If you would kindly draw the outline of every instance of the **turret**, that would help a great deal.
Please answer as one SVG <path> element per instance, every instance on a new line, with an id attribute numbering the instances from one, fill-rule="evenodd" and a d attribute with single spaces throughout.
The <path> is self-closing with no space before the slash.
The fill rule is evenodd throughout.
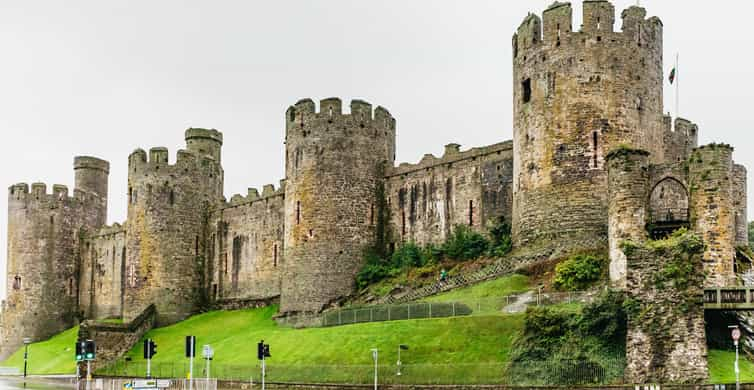
<path id="1" fill-rule="evenodd" d="M 734 268 L 735 250 L 734 246 L 736 234 L 735 221 L 736 212 L 733 199 L 733 169 L 732 156 L 733 148 L 728 145 L 720 144 L 709 144 L 693 150 L 689 163 L 690 203 L 691 226 L 702 238 L 705 244 L 705 248 L 703 256 L 706 279 L 705 286 L 710 287 L 720 287 L 735 284 Z"/>
<path id="2" fill-rule="evenodd" d="M 620 245 L 627 240 L 636 243 L 646 242 L 647 236 L 645 227 L 647 220 L 647 201 L 649 189 L 649 152 L 625 148 L 619 148 L 609 153 L 606 157 L 608 176 L 608 229 L 610 262 L 609 269 L 609 275 L 611 283 L 616 288 L 626 288 L 627 263 L 626 257 Z"/>
<path id="3" fill-rule="evenodd" d="M 210 156 L 219 163 L 221 162 L 221 149 L 223 142 L 223 138 L 222 133 L 214 129 L 190 128 L 185 131 L 185 138 L 187 149 L 200 155 L 206 155 Z"/>
<path id="4" fill-rule="evenodd" d="M 222 136 L 217 130 L 191 129 L 186 131 L 187 149 L 178 151 L 175 162 L 169 163 L 169 151 L 162 147 L 151 148 L 148 153 L 139 148 L 129 156 L 128 199 L 128 211 L 126 243 L 126 281 L 123 313 L 125 320 L 133 319 L 152 303 L 156 303 L 158 323 L 162 325 L 178 321 L 199 310 L 206 299 L 206 287 L 202 273 L 206 268 L 206 232 L 210 210 L 223 202 L 223 171 L 219 161 Z"/>
<path id="5" fill-rule="evenodd" d="M 74 158 L 75 184 L 75 190 L 84 191 L 97 195 L 100 200 L 90 208 L 95 224 L 92 228 L 98 228 L 106 224 L 107 216 L 108 183 L 109 171 L 109 162 L 94 157 L 82 156 Z"/>
<path id="6" fill-rule="evenodd" d="M 604 221 L 608 217 L 606 154 L 620 145 L 648 151 L 650 163 L 662 162 L 664 129 L 662 102 L 662 25 L 657 18 L 644 19 L 641 8 L 630 9 L 624 20 L 624 31 L 615 31 L 615 10 L 610 2 L 594 0 L 583 3 L 584 21 L 580 31 L 572 31 L 572 11 L 570 3 L 556 2 L 543 12 L 543 19 L 531 14 L 526 17 L 514 36 L 513 82 L 514 88 L 514 190 L 513 237 L 515 246 L 554 245 L 566 251 L 608 240 Z M 641 31 L 642 41 L 633 36 L 633 27 Z"/>
<path id="7" fill-rule="evenodd" d="M 357 100 L 351 102 L 350 113 L 343 113 L 341 99 L 331 98 L 321 101 L 318 112 L 312 99 L 301 100 L 286 112 L 286 153 L 284 269 L 281 296 L 281 313 L 315 312 L 351 293 L 356 274 L 363 264 L 363 250 L 374 243 L 375 227 L 368 214 L 375 207 L 378 184 L 383 178 L 383 167 L 393 165 L 395 149 L 395 121 L 387 110 L 380 108 L 373 110 L 369 103 Z"/>

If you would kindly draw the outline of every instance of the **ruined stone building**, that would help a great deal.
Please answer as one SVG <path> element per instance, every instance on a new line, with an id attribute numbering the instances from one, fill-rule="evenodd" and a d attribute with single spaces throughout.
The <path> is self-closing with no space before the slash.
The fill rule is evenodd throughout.
<path id="1" fill-rule="evenodd" d="M 636 5 L 622 12 L 618 28 L 614 8 L 608 1 L 586 0 L 583 5 L 583 26 L 573 29 L 571 4 L 555 2 L 540 16 L 529 14 L 512 38 L 514 115 L 513 140 L 465 150 L 448 143 L 442 156 L 425 155 L 418 164 L 395 164 L 396 119 L 386 110 L 355 99 L 345 110 L 340 99 L 300 100 L 285 112 L 285 178 L 277 185 L 224 199 L 221 132 L 194 128 L 185 131 L 186 147 L 173 159 L 165 148 L 137 149 L 128 158 L 128 214 L 125 223 L 106 226 L 109 163 L 93 157 L 74 158 L 75 186 L 72 197 L 66 186 L 54 185 L 50 194 L 44 184 L 16 184 L 9 188 L 7 295 L 0 320 L 0 357 L 17 348 L 22 338 L 45 339 L 83 319 L 122 318 L 129 322 L 154 303 L 159 325 L 170 324 L 221 302 L 279 299 L 281 314 L 319 311 L 353 292 L 355 275 L 363 265 L 362 250 L 380 241 L 392 248 L 410 240 L 420 244 L 443 241 L 456 224 L 483 231 L 500 218 L 511 222 L 514 246 L 551 253 L 610 247 L 610 278 L 617 287 L 626 286 L 627 262 L 618 245 L 624 240 L 660 236 L 683 225 L 700 234 L 706 243 L 704 261 L 710 286 L 732 283 L 737 245 L 746 245 L 746 169 L 733 163 L 732 148 L 726 145 L 697 146 L 698 126 L 687 120 L 663 115 L 663 24 Z"/>

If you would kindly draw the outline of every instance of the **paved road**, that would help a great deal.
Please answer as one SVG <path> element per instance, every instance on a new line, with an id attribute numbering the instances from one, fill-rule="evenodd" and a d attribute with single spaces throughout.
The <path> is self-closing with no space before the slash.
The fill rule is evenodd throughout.
<path id="1" fill-rule="evenodd" d="M 23 381 L 21 381 L 14 379 L 4 378 L 0 377 L 0 390 L 7 390 L 24 389 Z M 36 381 L 29 381 L 26 385 L 26 389 L 39 390 L 49 390 L 70 389 L 70 387 L 60 386 L 47 384 L 43 384 Z"/>

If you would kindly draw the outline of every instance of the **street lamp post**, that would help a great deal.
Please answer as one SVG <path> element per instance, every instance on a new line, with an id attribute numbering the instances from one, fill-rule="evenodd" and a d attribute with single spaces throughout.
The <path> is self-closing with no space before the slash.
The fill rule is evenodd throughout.
<path id="1" fill-rule="evenodd" d="M 738 325 L 733 325 L 728 327 L 731 329 L 731 336 L 734 342 L 735 350 L 736 354 L 735 356 L 734 371 L 736 379 L 736 390 L 740 388 L 739 372 L 740 374 L 739 365 L 739 340 L 741 336 L 741 333 Z"/>
<path id="2" fill-rule="evenodd" d="M 374 362 L 374 390 L 378 390 L 378 349 L 374 348 L 375 349 L 371 349 L 372 355 Z"/>
<path id="3" fill-rule="evenodd" d="M 22 339 L 25 347 L 24 356 L 24 388 L 26 388 L 27 369 L 28 363 L 28 347 L 31 342 L 31 338 L 26 337 Z"/>
<path id="4" fill-rule="evenodd" d="M 403 344 L 399 344 L 398 349 L 397 371 L 397 376 L 401 376 L 402 375 L 401 370 L 402 366 L 401 355 L 401 350 L 408 350 L 408 345 Z"/>

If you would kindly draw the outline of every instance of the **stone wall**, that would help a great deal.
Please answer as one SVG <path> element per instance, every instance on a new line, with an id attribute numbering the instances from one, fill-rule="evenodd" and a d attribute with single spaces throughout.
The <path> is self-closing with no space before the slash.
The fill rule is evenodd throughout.
<path id="1" fill-rule="evenodd" d="M 735 210 L 735 223 L 736 231 L 735 246 L 748 246 L 748 228 L 747 197 L 747 169 L 742 165 L 734 163 L 733 167 L 732 186 L 733 184 L 732 194 L 733 206 Z"/>
<path id="2" fill-rule="evenodd" d="M 92 320 L 85 321 L 80 324 L 78 336 L 78 341 L 94 340 L 96 347 L 96 360 L 92 362 L 92 371 L 108 366 L 124 355 L 150 330 L 154 327 L 156 319 L 156 312 L 155 305 L 150 305 L 130 322 L 125 324 L 112 324 L 98 323 Z M 86 364 L 81 362 L 82 373 L 82 377 L 86 377 Z"/>
<path id="3" fill-rule="evenodd" d="M 79 295 L 79 308 L 84 318 L 93 319 L 118 318 L 122 316 L 122 312 L 125 284 L 125 263 L 126 251 L 125 247 L 126 229 L 117 223 L 112 226 L 105 227 L 85 239 L 80 250 Z"/>
<path id="4" fill-rule="evenodd" d="M 286 169 L 284 238 L 285 267 L 281 292 L 281 309 L 283 313 L 317 311 L 352 292 L 356 274 L 363 265 L 363 251 L 374 244 L 377 221 L 377 193 L 384 176 L 384 168 L 393 165 L 395 146 L 395 120 L 386 109 L 379 107 L 373 110 L 369 103 L 355 100 L 350 103 L 350 114 L 343 114 L 341 100 L 333 98 L 321 101 L 318 112 L 312 99 L 301 100 L 286 112 Z"/>
<path id="5" fill-rule="evenodd" d="M 74 190 L 74 196 L 70 197 L 66 186 L 54 184 L 51 194 L 47 192 L 46 184 L 33 183 L 30 190 L 27 184 L 17 184 L 9 188 L 8 205 L 7 299 L 4 305 L 3 322 L 0 332 L 0 361 L 21 346 L 23 337 L 29 337 L 34 341 L 41 341 L 74 325 L 79 314 L 77 305 L 79 264 L 78 259 L 81 233 L 98 229 L 106 212 L 106 203 L 95 190 L 101 190 L 101 186 L 91 185 L 97 180 L 82 180 L 81 176 L 90 172 L 82 167 L 81 158 L 77 157 L 74 161 L 77 185 L 82 185 Z M 95 176 L 106 182 L 108 162 L 90 157 L 85 157 L 87 162 L 102 168 Z"/>
<path id="6" fill-rule="evenodd" d="M 206 242 L 210 212 L 222 200 L 223 184 L 223 169 L 216 158 L 222 143 L 222 134 L 215 130 L 188 129 L 185 134 L 189 150 L 179 150 L 175 164 L 168 163 L 168 151 L 164 148 L 152 148 L 147 159 L 147 153 L 142 150 L 135 151 L 129 156 L 128 209 L 126 244 L 126 282 L 123 315 L 125 320 L 130 321 L 152 303 L 156 304 L 158 324 L 163 325 L 178 321 L 195 312 L 206 303 L 207 294 L 205 290 L 208 265 L 206 258 Z"/>
<path id="7" fill-rule="evenodd" d="M 643 241 L 647 238 L 646 226 L 647 216 L 647 206 L 646 201 L 649 188 L 649 172 L 648 167 L 649 153 L 641 150 L 623 149 L 617 149 L 606 156 L 608 175 L 608 220 L 609 254 L 610 259 L 609 270 L 610 280 L 614 287 L 625 288 L 626 282 L 627 267 L 626 256 L 619 246 L 624 240 Z"/>
<path id="8" fill-rule="evenodd" d="M 263 299 L 280 295 L 280 286 L 284 254 L 283 248 L 284 188 L 283 183 L 277 191 L 272 185 L 265 185 L 261 197 L 257 189 L 250 189 L 247 196 L 234 195 L 230 202 L 214 212 L 211 218 L 208 257 L 211 267 L 209 280 L 211 284 L 209 288 L 211 300 L 238 299 Z"/>
<path id="9" fill-rule="evenodd" d="M 532 13 L 525 19 L 513 37 L 514 179 L 513 235 L 514 245 L 574 244 L 597 237 L 607 237 L 607 181 L 604 157 L 611 150 L 621 145 L 650 151 L 650 162 L 662 162 L 664 129 L 662 107 L 662 24 L 658 18 L 645 19 L 646 11 L 639 7 L 630 7 L 622 13 L 622 32 L 614 31 L 614 9 L 610 3 L 603 1 L 587 1 L 583 3 L 584 21 L 581 32 L 572 31 L 572 10 L 569 3 L 556 2 L 545 11 L 542 19 Z"/>
<path id="10" fill-rule="evenodd" d="M 510 224 L 512 209 L 512 168 L 513 164 L 512 144 L 510 141 L 460 152 L 458 144 L 448 144 L 441 159 L 428 154 L 417 164 L 405 164 L 389 169 L 386 174 L 386 191 L 389 210 L 390 241 L 394 243 L 411 241 L 420 244 L 443 242 L 455 225 L 465 225 L 479 231 L 485 231 L 488 226 L 502 218 Z"/>
<path id="11" fill-rule="evenodd" d="M 728 145 L 712 144 L 695 149 L 689 163 L 690 203 L 691 224 L 694 231 L 701 235 L 706 247 L 703 257 L 706 275 L 705 286 L 723 286 L 735 284 L 734 266 L 735 252 L 734 244 L 736 235 L 735 226 L 735 211 L 732 196 L 733 183 L 732 179 L 733 173 L 732 154 L 733 148 Z"/>
<path id="12" fill-rule="evenodd" d="M 674 128 L 671 128 L 671 118 L 665 115 L 664 120 L 665 127 L 664 130 L 664 161 L 670 163 L 686 161 L 690 155 L 693 149 L 697 147 L 698 133 L 698 126 L 695 124 L 683 118 L 676 118 Z"/>
<path id="13" fill-rule="evenodd" d="M 622 248 L 627 259 L 628 321 L 628 330 L 626 347 L 627 363 L 625 378 L 628 383 L 703 383 L 708 378 L 707 359 L 707 349 L 704 324 L 703 293 L 704 268 L 702 262 L 704 244 L 698 235 L 687 232 L 684 236 L 648 243 L 624 242 Z"/>

